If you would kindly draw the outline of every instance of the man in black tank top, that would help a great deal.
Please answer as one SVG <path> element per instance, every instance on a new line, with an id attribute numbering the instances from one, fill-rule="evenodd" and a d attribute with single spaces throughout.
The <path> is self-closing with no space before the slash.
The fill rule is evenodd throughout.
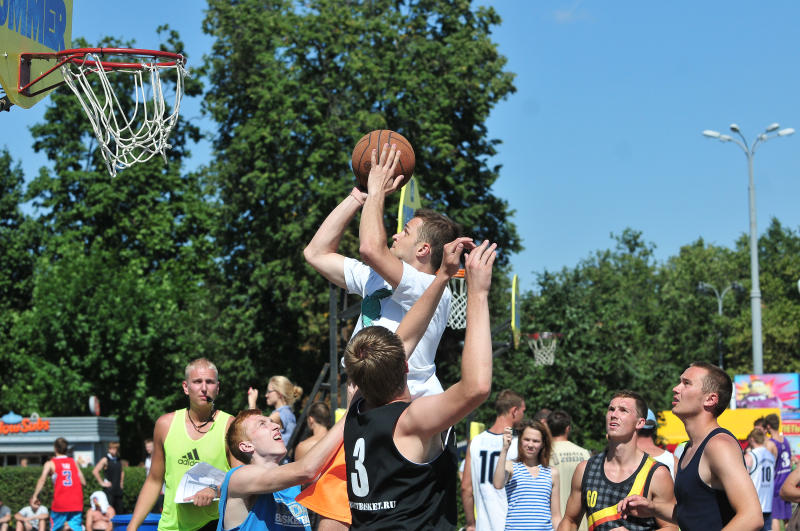
<path id="1" fill-rule="evenodd" d="M 656 502 L 674 503 L 673 484 L 669 469 L 638 448 L 638 430 L 644 426 L 648 409 L 642 397 L 633 391 L 623 390 L 615 393 L 609 404 L 606 415 L 606 430 L 608 445 L 604 451 L 579 464 L 572 475 L 570 493 L 563 518 L 557 531 L 574 531 L 585 514 L 590 531 L 611 531 L 622 527 L 635 531 L 649 531 L 658 529 L 676 531 L 676 526 L 663 519 L 657 519 L 653 516 L 624 518 L 618 509 L 619 502 L 627 496 L 635 494 Z"/>
<path id="2" fill-rule="evenodd" d="M 457 271 L 460 253 L 469 246 L 469 239 L 460 238 L 445 246 L 442 265 L 431 285 L 404 317 L 395 334 L 380 326 L 365 327 L 351 340 L 345 351 L 345 368 L 352 382 L 358 386 L 361 397 L 355 397 L 347 414 L 344 437 L 348 495 L 354 529 L 385 530 L 410 529 L 452 529 L 456 527 L 455 497 L 456 465 L 449 450 L 453 440 L 451 427 L 486 399 L 491 389 L 492 351 L 488 299 L 492 268 L 496 256 L 495 245 L 485 242 L 471 251 L 465 260 L 467 287 L 467 325 L 462 360 L 462 379 L 441 394 L 421 397 L 411 402 L 406 380 L 406 356 L 412 352 L 427 327 L 449 277 Z"/>
<path id="3" fill-rule="evenodd" d="M 117 514 L 124 514 L 123 499 L 124 471 L 119 456 L 119 442 L 113 441 L 108 444 L 107 451 L 107 456 L 102 457 L 94 468 L 92 472 L 95 478 L 103 488 L 109 503 L 114 509 Z M 100 476 L 100 471 L 104 471 L 105 479 Z"/>
<path id="4" fill-rule="evenodd" d="M 672 412 L 683 421 L 690 440 L 679 462 L 675 483 L 676 505 L 657 503 L 635 496 L 627 498 L 620 505 L 621 512 L 634 516 L 656 515 L 679 524 L 682 531 L 714 531 L 724 528 L 756 531 L 763 527 L 763 519 L 757 494 L 746 469 L 740 445 L 732 434 L 718 425 L 717 418 L 727 407 L 732 393 L 732 381 L 722 369 L 707 363 L 695 362 L 683 372 L 678 385 L 673 388 Z"/>

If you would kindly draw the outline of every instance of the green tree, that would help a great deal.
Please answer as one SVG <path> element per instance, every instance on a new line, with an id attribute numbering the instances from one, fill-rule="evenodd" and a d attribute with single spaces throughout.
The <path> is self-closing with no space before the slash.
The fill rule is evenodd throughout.
<path id="1" fill-rule="evenodd" d="M 800 232 L 783 226 L 777 219 L 773 218 L 766 230 L 758 239 L 760 279 L 760 288 L 762 295 L 763 366 L 765 373 L 800 372 L 800 326 L 800 299 L 797 288 L 797 282 L 800 275 Z M 734 365 L 737 373 L 749 374 L 752 370 L 751 325 L 751 315 L 749 301 L 745 301 L 740 318 L 734 323 L 730 343 L 735 354 Z M 747 291 L 751 290 L 750 275 L 749 238 L 743 234 L 736 243 L 736 255 L 738 266 L 742 272 L 743 284 Z"/>
<path id="2" fill-rule="evenodd" d="M 7 150 L 0 150 L 0 364 L 6 374 L 12 374 L 5 369 L 12 366 L 12 360 L 19 356 L 12 346 L 11 331 L 23 312 L 30 308 L 33 288 L 33 270 L 39 248 L 41 232 L 38 225 L 22 211 L 24 175 L 19 164 L 15 164 Z M 10 379 L 6 377 L 0 385 L 0 395 L 8 396 Z"/>
<path id="3" fill-rule="evenodd" d="M 504 249 L 501 265 L 521 246 L 506 203 L 490 192 L 499 170 L 486 165 L 498 142 L 487 137 L 485 122 L 493 105 L 514 91 L 511 74 L 503 70 L 505 61 L 490 38 L 490 29 L 501 21 L 493 8 L 474 8 L 468 0 L 376 3 L 372 2 L 249 0 L 234 3 L 211 0 L 203 29 L 216 39 L 206 67 L 210 83 L 204 104 L 218 125 L 215 162 L 208 170 L 218 186 L 224 216 L 218 233 L 228 285 L 222 322 L 236 352 L 252 362 L 239 370 L 238 389 L 278 371 L 307 383 L 318 372 L 326 348 L 328 289 L 323 279 L 304 263 L 301 251 L 328 213 L 355 183 L 348 164 L 355 141 L 370 129 L 387 128 L 402 132 L 415 146 L 416 170 L 428 205 L 452 216 L 478 238 L 490 237 Z M 357 256 L 357 228 L 354 224 L 340 245 L 345 255 Z"/>
<path id="4" fill-rule="evenodd" d="M 718 339 L 722 337 L 722 347 L 725 367 L 732 366 L 737 354 L 731 352 L 730 336 L 733 323 L 744 310 L 744 298 L 735 290 L 729 290 L 723 299 L 723 317 L 719 316 L 716 296 L 697 290 L 700 282 L 714 286 L 720 293 L 734 282 L 744 286 L 744 272 L 733 250 L 706 244 L 701 238 L 693 243 L 682 247 L 677 255 L 668 259 L 659 270 L 659 295 L 661 311 L 663 317 L 658 340 L 661 349 L 668 353 L 668 357 L 684 367 L 697 360 L 718 364 Z"/>
<path id="5" fill-rule="evenodd" d="M 3 315 L 0 327 L 0 335 L 4 335 L 11 318 L 6 312 L 23 310 L 28 307 L 32 286 L 31 280 L 38 238 L 36 227 L 28 215 L 22 212 L 24 176 L 19 163 L 15 164 L 7 149 L 1 149 L 0 154 L 0 311 Z"/>

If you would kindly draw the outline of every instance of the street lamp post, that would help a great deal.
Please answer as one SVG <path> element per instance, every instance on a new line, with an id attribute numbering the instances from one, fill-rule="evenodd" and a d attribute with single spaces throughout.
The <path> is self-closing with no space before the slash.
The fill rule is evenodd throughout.
<path id="1" fill-rule="evenodd" d="M 755 194 L 753 172 L 753 158 L 757 146 L 772 138 L 791 135 L 795 132 L 793 128 L 779 129 L 779 124 L 773 123 L 766 128 L 764 133 L 760 134 L 750 146 L 736 123 L 729 125 L 730 130 L 740 137 L 741 141 L 728 135 L 711 130 L 705 130 L 701 133 L 706 137 L 718 139 L 722 142 L 733 142 L 743 149 L 748 161 L 749 183 L 749 201 L 750 235 L 749 234 L 751 273 L 751 315 L 753 370 L 753 374 L 763 374 L 762 334 L 761 323 L 761 296 L 759 278 Z"/>
<path id="2" fill-rule="evenodd" d="M 743 293 L 744 289 L 738 282 L 731 282 L 728 286 L 723 289 L 721 293 L 717 290 L 715 286 L 705 282 L 698 282 L 697 291 L 704 294 L 715 295 L 718 303 L 718 314 L 721 318 L 723 315 L 723 301 L 726 294 L 732 289 L 738 293 Z M 717 335 L 718 363 L 720 368 L 724 368 L 724 361 L 722 343 L 722 336 L 721 331 L 718 326 Z"/>

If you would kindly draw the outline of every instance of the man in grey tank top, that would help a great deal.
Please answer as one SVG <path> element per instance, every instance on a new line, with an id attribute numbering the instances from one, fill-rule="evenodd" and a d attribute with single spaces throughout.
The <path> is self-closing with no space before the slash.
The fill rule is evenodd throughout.
<path id="1" fill-rule="evenodd" d="M 694 362 L 682 373 L 679 383 L 673 389 L 672 412 L 682 420 L 690 440 L 679 462 L 675 484 L 676 504 L 657 503 L 638 496 L 631 496 L 620 502 L 620 510 L 632 516 L 657 516 L 679 524 L 681 531 L 733 529 L 757 531 L 763 527 L 763 520 L 760 503 L 744 463 L 741 447 L 733 435 L 719 425 L 717 418 L 726 409 L 732 395 L 732 383 L 730 377 L 718 367 L 704 362 Z"/>

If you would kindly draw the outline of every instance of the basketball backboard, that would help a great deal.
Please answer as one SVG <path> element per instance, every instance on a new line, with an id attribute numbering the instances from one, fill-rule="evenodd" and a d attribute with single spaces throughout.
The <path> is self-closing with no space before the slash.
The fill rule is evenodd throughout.
<path id="1" fill-rule="evenodd" d="M 20 53 L 57 52 L 71 47 L 72 14 L 73 0 L 0 0 L 0 82 L 10 102 L 23 108 L 29 108 L 42 99 L 64 79 L 59 71 L 55 71 L 29 88 L 30 97 L 18 92 L 20 69 Z M 36 59 L 32 59 L 29 74 L 29 80 L 35 79 L 53 67 L 54 62 Z"/>

